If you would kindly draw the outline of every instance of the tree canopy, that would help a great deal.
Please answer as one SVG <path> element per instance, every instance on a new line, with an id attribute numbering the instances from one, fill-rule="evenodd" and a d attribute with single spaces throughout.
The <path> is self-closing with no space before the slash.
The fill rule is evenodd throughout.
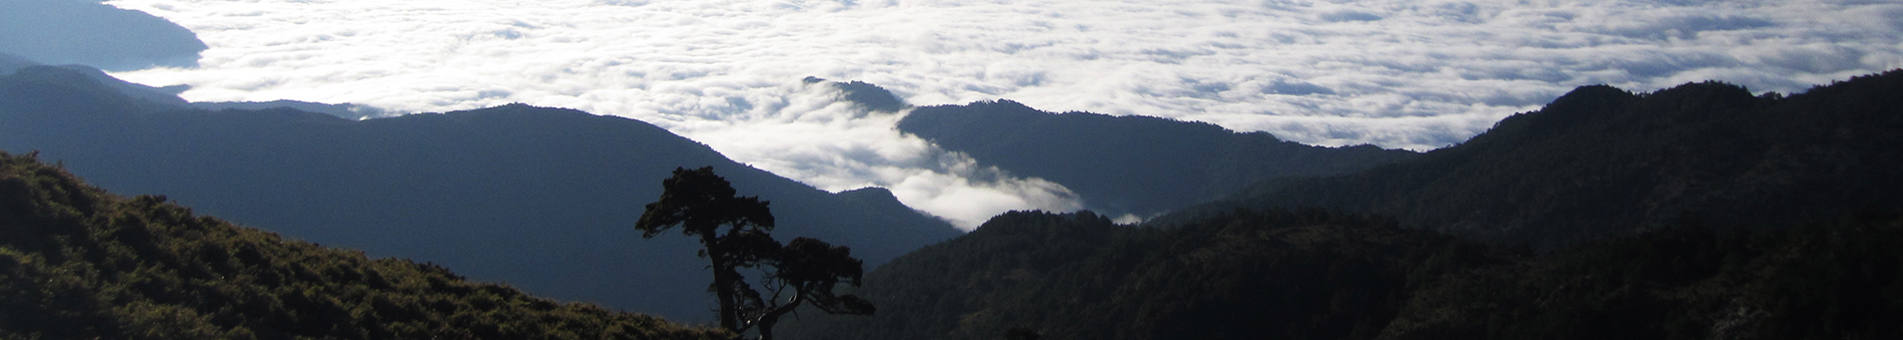
<path id="1" fill-rule="evenodd" d="M 673 176 L 663 181 L 664 191 L 658 200 L 645 206 L 645 211 L 636 226 L 647 239 L 677 227 L 686 235 L 698 238 L 704 247 L 698 255 L 709 260 L 714 279 L 710 289 L 718 298 L 720 326 L 736 333 L 757 329 L 762 339 L 772 339 L 772 329 L 782 316 L 807 303 L 830 314 L 871 314 L 876 307 L 858 296 L 835 294 L 835 287 L 842 281 L 857 287 L 863 274 L 863 262 L 853 257 L 849 248 L 802 236 L 783 246 L 770 235 L 774 223 L 767 202 L 752 196 L 738 196 L 728 181 L 714 173 L 710 166 L 696 169 L 676 168 Z M 739 271 L 743 268 L 753 268 L 765 273 L 757 283 L 767 292 L 764 296 Z"/>

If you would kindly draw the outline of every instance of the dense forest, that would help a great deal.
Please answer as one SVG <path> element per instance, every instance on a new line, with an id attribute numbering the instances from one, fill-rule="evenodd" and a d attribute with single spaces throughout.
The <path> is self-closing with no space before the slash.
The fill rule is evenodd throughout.
<path id="1" fill-rule="evenodd" d="M 1895 169 L 1903 169 L 1903 96 L 1903 71 L 1891 71 L 1818 87 L 1801 94 L 1756 97 L 1740 86 L 1711 82 L 1687 84 L 1646 94 L 1636 94 L 1605 86 L 1580 87 L 1540 110 L 1512 116 L 1463 144 L 1431 152 L 1420 159 L 1338 177 L 1271 181 L 1201 210 L 1221 212 L 1236 208 L 1321 208 L 1392 216 L 1405 225 L 1490 241 L 1549 249 L 1594 239 L 1688 223 L 1776 228 L 1865 212 L 1895 211 L 1903 205 L 1903 177 Z"/>
<path id="2" fill-rule="evenodd" d="M 1803 94 L 1755 96 L 1737 86 L 1700 82 L 1642 95 L 1602 86 L 1580 88 L 1541 110 L 1514 116 L 1469 142 L 1415 159 L 1342 176 L 1271 181 L 1231 200 L 1160 218 L 1144 225 L 1117 225 L 1095 214 L 1012 213 L 994 219 L 968 235 L 905 255 L 869 273 L 860 294 L 890 311 L 868 317 L 821 316 L 790 327 L 806 338 L 998 338 L 1008 336 L 1065 339 L 1130 338 L 1332 338 L 1363 339 L 1534 338 L 1810 339 L 1881 338 L 1903 332 L 1903 235 L 1903 199 L 1897 196 L 1899 110 L 1894 93 L 1903 88 L 1903 70 L 1817 87 Z"/>
<path id="3" fill-rule="evenodd" d="M 812 237 L 848 246 L 871 266 L 961 233 L 950 224 L 902 205 L 888 190 L 868 189 L 834 194 L 727 159 L 712 148 L 643 122 L 564 109 L 511 105 L 465 111 L 362 120 L 285 108 L 211 111 L 193 107 L 169 93 L 124 82 L 82 67 L 28 66 L 0 77 L 0 149 L 17 153 L 34 152 L 113 192 L 162 194 L 204 212 L 304 240 L 441 264 L 477 279 L 505 282 L 538 294 L 663 315 L 676 320 L 711 321 L 704 284 L 679 278 L 705 276 L 705 264 L 692 259 L 697 245 L 685 240 L 642 240 L 633 227 L 640 213 L 638 202 L 660 194 L 659 182 L 677 167 L 714 166 L 744 194 L 771 200 L 780 226 L 779 238 Z M 169 102 L 146 99 L 170 96 Z"/>
<path id="4" fill-rule="evenodd" d="M 1132 215 L 1147 218 L 1223 197 L 1241 188 L 1264 180 L 1344 174 L 1419 156 L 1405 150 L 1388 150 L 1366 145 L 1336 148 L 1313 146 L 1282 140 L 1265 132 L 1239 133 L 1212 124 L 1139 116 L 1113 116 L 1084 112 L 1050 113 L 1006 99 L 965 104 L 917 107 L 898 124 L 900 131 L 923 138 L 949 150 L 966 153 L 982 164 L 996 166 L 1018 175 L 1033 176 L 1062 184 L 1082 197 L 1086 208 L 1112 216 Z"/>
<path id="5" fill-rule="evenodd" d="M 1693 226 L 1592 242 L 1544 255 L 1523 248 L 1493 246 L 1426 231 L 1397 228 L 1391 220 L 1314 211 L 1239 211 L 1166 228 L 1115 225 L 1095 214 L 1012 213 L 1000 216 L 969 235 L 906 255 L 868 274 L 858 294 L 882 306 L 873 316 L 808 315 L 785 332 L 805 339 L 997 339 L 1013 332 L 1035 334 L 1045 339 L 1246 339 L 1269 338 L 1332 339 L 1609 339 L 1856 339 L 1882 338 L 1903 331 L 1903 251 L 1893 246 L 1903 239 L 1903 219 L 1895 215 L 1854 216 L 1781 230 L 1731 229 Z"/>
<path id="6" fill-rule="evenodd" d="M 433 264 L 396 259 L 372 259 L 357 251 L 327 248 L 199 215 L 160 196 L 117 197 L 83 183 L 63 169 L 39 163 L 32 155 L 16 156 L 0 152 L 0 312 L 0 338 L 15 339 L 288 339 L 293 338 L 414 339 L 437 338 L 532 339 L 724 339 L 722 332 L 670 323 L 655 317 L 619 312 L 588 304 L 561 302 L 530 296 L 508 286 L 470 281 Z"/>
<path id="7" fill-rule="evenodd" d="M 966 236 L 906 255 L 868 274 L 859 295 L 881 305 L 881 312 L 870 317 L 824 316 L 794 326 L 801 338 L 898 339 L 913 338 L 996 339 L 1015 329 L 1063 339 L 1242 338 L 1336 338 L 1377 333 L 1404 300 L 1410 274 L 1447 271 L 1475 261 L 1443 258 L 1481 251 L 1447 237 L 1395 228 L 1367 218 L 1308 211 L 1264 213 L 1247 212 L 1172 229 L 1120 226 L 1094 213 L 1055 214 L 1018 211 L 999 216 Z"/>

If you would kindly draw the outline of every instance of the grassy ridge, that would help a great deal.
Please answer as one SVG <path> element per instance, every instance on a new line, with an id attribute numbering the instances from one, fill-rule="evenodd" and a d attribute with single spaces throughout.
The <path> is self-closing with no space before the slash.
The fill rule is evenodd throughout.
<path id="1" fill-rule="evenodd" d="M 361 252 L 323 247 L 201 216 L 158 196 L 117 197 L 87 185 L 60 168 L 38 163 L 32 156 L 0 155 L 0 338 L 96 338 L 451 338 L 641 339 L 722 338 L 721 332 L 675 324 L 650 316 L 612 311 L 588 304 L 558 302 L 529 296 L 507 286 L 470 282 L 438 266 L 396 259 L 370 259 Z"/>

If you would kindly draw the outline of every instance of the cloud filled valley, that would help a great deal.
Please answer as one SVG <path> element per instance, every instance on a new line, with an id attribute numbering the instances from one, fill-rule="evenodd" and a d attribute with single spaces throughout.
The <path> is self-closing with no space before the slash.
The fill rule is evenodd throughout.
<path id="1" fill-rule="evenodd" d="M 1654 2 L 1484 1 L 1287 1 L 1170 3 L 898 1 L 341 1 L 113 0 L 106 3 L 163 17 L 195 32 L 207 47 L 197 65 L 114 73 L 148 85 L 190 84 L 183 96 L 194 101 L 262 101 L 280 99 L 363 104 L 398 112 L 450 111 L 519 102 L 637 118 L 705 143 L 736 160 L 831 191 L 882 185 L 906 203 L 969 227 L 1005 209 L 1069 210 L 1082 206 L 1062 185 L 1006 174 L 892 129 L 897 114 L 872 112 L 838 100 L 838 91 L 801 81 L 808 76 L 876 83 L 916 106 L 1008 98 L 1044 110 L 1156 116 L 1213 123 L 1237 131 L 1265 131 L 1288 140 L 1324 145 L 1372 144 L 1420 151 L 1457 143 L 1513 113 L 1530 110 L 1577 86 L 1597 83 L 1644 91 L 1707 78 L 1740 84 L 1757 91 L 1796 92 L 1827 81 L 1903 66 L 1903 4 L 1874 1 L 1658 1 Z"/>

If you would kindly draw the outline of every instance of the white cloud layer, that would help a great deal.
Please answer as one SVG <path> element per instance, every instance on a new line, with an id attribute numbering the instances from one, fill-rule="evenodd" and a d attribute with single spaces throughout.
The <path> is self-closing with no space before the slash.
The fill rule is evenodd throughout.
<path id="1" fill-rule="evenodd" d="M 289 0 L 110 0 L 108 4 L 153 13 L 191 29 L 210 46 L 196 68 L 147 70 L 117 74 L 145 84 L 192 84 L 186 98 L 198 101 L 295 100 L 360 103 L 401 111 L 445 111 L 519 102 L 639 118 L 712 145 L 731 157 L 832 191 L 874 184 L 889 187 L 909 205 L 965 222 L 1008 208 L 1077 206 L 1062 187 L 1034 179 L 1014 179 L 890 131 L 890 117 L 854 117 L 826 102 L 813 102 L 803 76 L 866 81 L 889 88 L 913 104 L 951 104 L 1006 97 L 1045 110 L 1149 115 L 1210 122 L 1236 130 L 1267 131 L 1287 139 L 1327 146 L 1362 143 L 1424 150 L 1459 142 L 1514 112 L 1530 110 L 1577 86 L 1602 83 L 1642 91 L 1713 78 L 1764 91 L 1792 92 L 1850 76 L 1903 66 L 1903 5 L 1892 1 L 1467 1 L 1419 0 L 1333 1 L 825 1 L 461 0 L 449 1 Z"/>
<path id="2" fill-rule="evenodd" d="M 746 112 L 679 125 L 675 128 L 734 158 L 774 173 L 834 191 L 871 186 L 886 187 L 906 205 L 941 216 L 966 229 L 972 229 L 991 217 L 1012 209 L 1036 209 L 1070 211 L 1083 208 L 1075 194 L 1058 184 L 1035 178 L 1017 178 L 993 167 L 979 166 L 970 156 L 943 150 L 920 138 L 904 135 L 894 128 L 904 113 L 870 112 L 854 103 L 839 100 L 843 93 L 830 83 L 792 84 L 773 92 L 781 96 L 749 101 Z"/>

